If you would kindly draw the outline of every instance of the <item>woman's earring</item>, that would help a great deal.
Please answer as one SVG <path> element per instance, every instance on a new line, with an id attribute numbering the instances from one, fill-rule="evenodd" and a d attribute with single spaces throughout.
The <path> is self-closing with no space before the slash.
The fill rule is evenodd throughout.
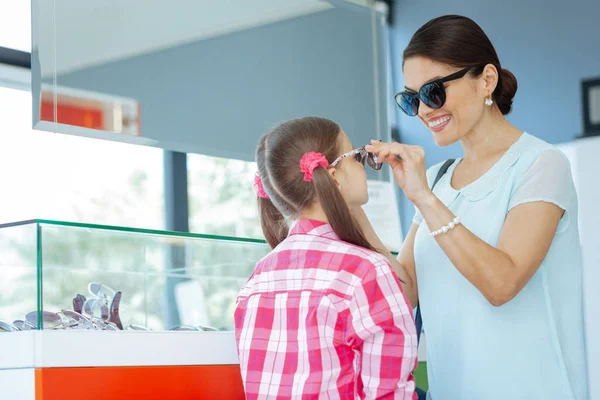
<path id="1" fill-rule="evenodd" d="M 488 98 L 485 100 L 485 104 L 488 106 L 491 106 L 493 104 L 493 100 L 490 98 L 492 97 Z"/>

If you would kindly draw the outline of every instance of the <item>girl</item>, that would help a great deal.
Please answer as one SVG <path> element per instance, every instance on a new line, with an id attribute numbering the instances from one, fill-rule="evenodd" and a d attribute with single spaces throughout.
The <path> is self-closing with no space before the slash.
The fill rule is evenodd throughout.
<path id="1" fill-rule="evenodd" d="M 363 219 L 359 209 L 368 199 L 365 161 L 378 170 L 382 166 L 362 148 L 353 149 L 349 139 L 336 123 L 322 118 L 302 118 L 283 123 L 262 137 L 257 148 L 256 158 L 259 172 L 255 181 L 263 231 L 273 251 L 258 263 L 252 276 L 239 294 L 235 314 L 236 334 L 243 382 L 248 399 L 416 399 L 413 371 L 417 363 L 416 331 L 410 306 L 387 258 L 373 247 L 351 213 L 352 208 Z M 289 230 L 286 221 L 289 217 L 295 220 Z"/>

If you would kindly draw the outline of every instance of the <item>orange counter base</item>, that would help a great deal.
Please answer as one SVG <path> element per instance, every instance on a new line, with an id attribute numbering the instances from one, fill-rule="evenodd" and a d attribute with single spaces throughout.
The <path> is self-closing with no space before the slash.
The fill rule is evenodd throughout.
<path id="1" fill-rule="evenodd" d="M 113 332 L 74 330 L 49 330 L 45 331 L 24 331 L 0 335 L 0 400 L 136 400 L 204 399 L 211 400 L 244 400 L 244 396 L 234 332 L 167 332 L 117 331 Z"/>
<path id="2" fill-rule="evenodd" d="M 121 400 L 142 399 L 146 400 L 185 399 L 198 399 L 241 400 L 245 399 L 240 373 L 239 365 L 221 365 L 215 366 L 205 365 L 203 366 L 167 366 L 137 367 L 93 367 L 61 368 L 42 368 L 35 371 L 36 400 L 77 400 L 100 399 Z"/>

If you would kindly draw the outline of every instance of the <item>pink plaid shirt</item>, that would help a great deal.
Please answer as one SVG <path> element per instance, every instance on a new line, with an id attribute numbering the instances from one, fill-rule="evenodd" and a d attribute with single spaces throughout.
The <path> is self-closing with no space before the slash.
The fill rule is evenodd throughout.
<path id="1" fill-rule="evenodd" d="M 398 280 L 384 256 L 340 240 L 327 223 L 302 219 L 294 225 L 287 239 L 257 264 L 255 271 L 239 295 L 235 312 L 236 337 L 243 381 L 247 399 L 416 399 L 413 372 L 417 364 L 417 336 L 412 312 Z"/>

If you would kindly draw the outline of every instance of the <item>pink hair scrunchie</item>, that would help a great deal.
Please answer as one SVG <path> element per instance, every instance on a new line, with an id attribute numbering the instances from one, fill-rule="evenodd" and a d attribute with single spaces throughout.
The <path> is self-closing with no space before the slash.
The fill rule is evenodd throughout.
<path id="1" fill-rule="evenodd" d="M 269 199 L 268 195 L 267 194 L 264 189 L 261 179 L 257 171 L 254 180 L 254 189 L 258 197 L 264 199 Z"/>
<path id="2" fill-rule="evenodd" d="M 314 152 L 306 152 L 302 157 L 300 161 L 300 169 L 304 174 L 304 181 L 309 182 L 313 182 L 313 173 L 316 168 L 320 166 L 327 168 L 329 165 L 329 163 L 324 155 L 320 153 Z"/>

